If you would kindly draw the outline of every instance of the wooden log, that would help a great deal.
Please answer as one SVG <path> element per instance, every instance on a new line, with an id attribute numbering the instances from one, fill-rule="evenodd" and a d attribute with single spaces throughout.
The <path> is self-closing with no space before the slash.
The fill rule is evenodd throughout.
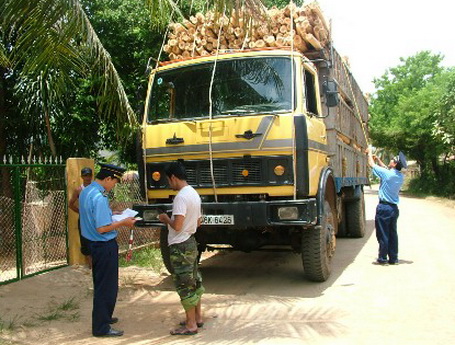
<path id="1" fill-rule="evenodd" d="M 308 5 L 311 9 L 314 14 L 319 18 L 322 23 L 322 24 L 327 32 L 330 32 L 330 28 L 322 11 L 320 7 L 317 3 L 313 2 Z"/>
<path id="2" fill-rule="evenodd" d="M 201 24 L 205 22 L 205 18 L 204 14 L 203 14 L 199 12 L 197 13 L 196 13 L 195 17 L 197 21 L 197 22 Z"/>
<path id="3" fill-rule="evenodd" d="M 179 23 L 175 23 L 173 26 L 173 29 L 174 33 L 178 34 L 178 33 L 182 31 L 186 31 L 186 29 L 183 25 Z"/>
<path id="4" fill-rule="evenodd" d="M 282 26 L 273 25 L 275 26 L 272 26 L 271 30 L 271 34 L 276 36 L 279 32 L 279 28 Z"/>
<path id="5" fill-rule="evenodd" d="M 291 17 L 291 14 L 295 13 L 297 10 L 297 6 L 292 2 L 286 6 L 283 11 L 284 16 L 289 17 Z"/>
<path id="6" fill-rule="evenodd" d="M 207 52 L 203 47 L 200 47 L 196 48 L 197 53 L 198 52 L 200 56 L 206 56 L 210 55 L 209 52 Z"/>
<path id="7" fill-rule="evenodd" d="M 281 34 L 285 34 L 289 32 L 290 28 L 286 25 L 281 25 L 279 29 L 279 31 Z"/>
<path id="8" fill-rule="evenodd" d="M 217 37 L 217 35 L 212 29 L 207 26 L 202 26 L 200 30 L 201 35 L 205 37 Z"/>
<path id="9" fill-rule="evenodd" d="M 181 36 L 181 40 L 185 42 L 189 42 L 193 41 L 193 36 L 191 35 L 187 35 L 189 34 L 185 33 Z"/>
<path id="10" fill-rule="evenodd" d="M 194 16 L 190 16 L 189 18 L 190 22 L 194 25 L 198 24 L 198 21 L 196 17 Z"/>
<path id="11" fill-rule="evenodd" d="M 195 23 L 194 25 L 190 20 L 184 19 L 182 22 L 183 26 L 187 29 L 193 28 L 195 27 Z"/>
<path id="12" fill-rule="evenodd" d="M 209 52 L 211 52 L 214 48 L 214 44 L 212 43 L 208 43 L 203 47 Z"/>
<path id="13" fill-rule="evenodd" d="M 305 41 L 307 41 L 312 46 L 316 49 L 318 50 L 322 49 L 322 45 L 321 44 L 314 36 L 314 35 L 307 33 L 305 37 Z"/>
<path id="14" fill-rule="evenodd" d="M 304 21 L 296 23 L 295 27 L 296 31 L 301 37 L 305 39 L 306 34 L 311 30 L 311 28 L 308 21 Z"/>
<path id="15" fill-rule="evenodd" d="M 276 45 L 276 40 L 274 36 L 272 35 L 268 35 L 264 37 L 264 42 L 265 42 L 267 46 L 271 47 L 275 47 Z"/>
<path id="16" fill-rule="evenodd" d="M 180 55 L 182 51 L 178 45 L 174 46 L 173 46 L 171 50 L 173 54 L 174 53 L 176 55 Z"/>
<path id="17" fill-rule="evenodd" d="M 294 40 L 294 47 L 299 50 L 299 51 L 303 53 L 307 51 L 309 49 L 307 45 L 303 39 L 300 35 L 295 35 L 293 36 Z"/>
<path id="18" fill-rule="evenodd" d="M 242 28 L 238 27 L 237 26 L 234 30 L 234 35 L 238 38 L 243 38 L 245 36 L 245 32 Z"/>
<path id="19" fill-rule="evenodd" d="M 260 39 L 256 41 L 254 45 L 255 48 L 264 48 L 266 45 L 265 41 L 262 39 Z"/>
<path id="20" fill-rule="evenodd" d="M 243 40 L 238 38 L 233 41 L 234 46 L 242 47 L 243 43 Z"/>

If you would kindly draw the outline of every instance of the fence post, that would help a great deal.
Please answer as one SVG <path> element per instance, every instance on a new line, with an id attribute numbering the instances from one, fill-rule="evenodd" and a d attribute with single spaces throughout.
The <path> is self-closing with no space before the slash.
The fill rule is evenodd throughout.
<path id="1" fill-rule="evenodd" d="M 85 264 L 86 260 L 80 249 L 80 241 L 78 225 L 78 221 L 79 215 L 71 209 L 68 209 L 68 239 L 69 261 L 69 265 L 80 264 Z M 82 181 L 80 174 L 82 168 L 89 167 L 94 171 L 94 160 L 86 158 L 69 158 L 66 162 L 67 193 L 68 203 L 71 198 L 75 190 L 81 185 Z"/>
<path id="2" fill-rule="evenodd" d="M 14 198 L 14 211 L 16 248 L 16 262 L 17 276 L 19 279 L 24 275 L 23 269 L 22 246 L 22 201 L 20 187 L 21 189 L 20 176 L 20 168 L 16 165 L 12 171 L 13 194 Z"/>

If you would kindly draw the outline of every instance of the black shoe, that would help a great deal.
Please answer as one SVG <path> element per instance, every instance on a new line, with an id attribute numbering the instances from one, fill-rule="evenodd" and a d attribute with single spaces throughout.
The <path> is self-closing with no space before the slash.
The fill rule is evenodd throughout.
<path id="1" fill-rule="evenodd" d="M 105 334 L 99 335 L 94 335 L 97 337 L 109 337 L 122 336 L 124 333 L 125 332 L 120 330 L 116 330 L 112 328 Z"/>
<path id="2" fill-rule="evenodd" d="M 112 317 L 109 323 L 110 324 L 114 324 L 118 322 L 120 320 L 116 317 Z"/>
<path id="3" fill-rule="evenodd" d="M 399 265 L 399 261 L 398 260 L 396 261 L 389 261 L 388 263 L 391 265 Z"/>
<path id="4" fill-rule="evenodd" d="M 387 261 L 383 261 L 377 260 L 372 263 L 375 265 L 387 266 L 388 264 L 388 262 Z"/>

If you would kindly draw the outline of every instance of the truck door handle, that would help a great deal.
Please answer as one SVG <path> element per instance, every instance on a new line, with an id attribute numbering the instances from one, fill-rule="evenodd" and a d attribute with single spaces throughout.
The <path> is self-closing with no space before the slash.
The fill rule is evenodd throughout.
<path id="1" fill-rule="evenodd" d="M 255 137 L 260 136 L 263 134 L 261 133 L 253 133 L 252 130 L 248 130 L 241 134 L 235 134 L 236 138 L 244 138 L 248 140 L 250 140 L 254 138 Z"/>
<path id="2" fill-rule="evenodd" d="M 180 138 L 176 137 L 176 133 L 173 134 L 175 135 L 171 138 L 166 139 L 166 144 L 179 144 L 184 143 L 184 139 L 182 138 Z"/>

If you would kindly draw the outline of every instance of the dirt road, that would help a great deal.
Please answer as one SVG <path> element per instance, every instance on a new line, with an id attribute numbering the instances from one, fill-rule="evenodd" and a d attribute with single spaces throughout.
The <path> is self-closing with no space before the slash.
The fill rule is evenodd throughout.
<path id="1" fill-rule="evenodd" d="M 455 210 L 452 204 L 443 204 L 435 200 L 402 197 L 399 222 L 400 254 L 400 266 L 372 266 L 377 250 L 373 219 L 377 198 L 376 191 L 366 188 L 367 233 L 364 239 L 339 239 L 332 275 L 325 283 L 313 283 L 303 279 L 300 256 L 290 253 L 231 253 L 215 255 L 203 261 L 201 266 L 207 292 L 203 299 L 207 323 L 197 336 L 171 337 L 168 332 L 184 317 L 170 278 L 139 269 L 124 269 L 121 273 L 121 288 L 115 315 L 121 319 L 117 327 L 126 331 L 123 337 L 112 339 L 93 338 L 90 334 L 91 284 L 88 270 L 84 268 L 65 268 L 16 283 L 0 287 L 0 321 L 15 320 L 15 330 L 0 332 L 0 343 L 37 344 L 184 344 L 338 344 L 446 345 L 455 343 L 455 266 L 453 262 L 455 242 Z M 77 303 L 77 309 L 62 311 L 60 317 L 53 321 L 36 321 L 52 306 L 72 299 Z"/>

